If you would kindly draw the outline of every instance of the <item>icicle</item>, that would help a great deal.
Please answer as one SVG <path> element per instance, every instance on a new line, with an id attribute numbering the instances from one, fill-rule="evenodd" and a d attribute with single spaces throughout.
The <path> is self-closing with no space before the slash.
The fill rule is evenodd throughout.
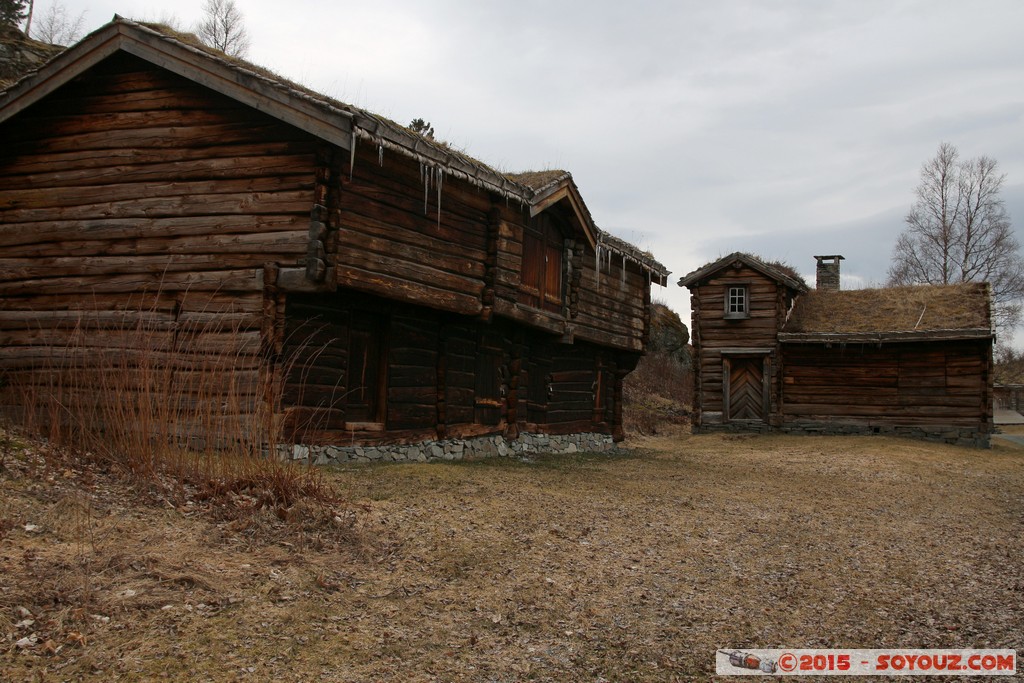
<path id="1" fill-rule="evenodd" d="M 437 191 L 437 224 L 438 230 L 440 230 L 441 212 L 441 194 L 443 181 L 444 169 L 442 168 L 438 168 L 438 172 L 436 185 Z"/>
<path id="2" fill-rule="evenodd" d="M 601 244 L 597 243 L 595 247 L 595 287 L 599 287 L 600 281 L 600 266 L 601 248 Z"/>
<path id="3" fill-rule="evenodd" d="M 429 182 L 429 175 L 431 168 L 422 163 L 420 164 L 421 173 L 421 181 L 424 187 L 424 215 L 426 216 L 428 213 Z"/>
<path id="4" fill-rule="evenodd" d="M 383 144 L 378 144 L 378 156 L 379 164 L 382 168 L 383 164 L 384 148 Z"/>
<path id="5" fill-rule="evenodd" d="M 354 167 L 356 155 L 356 146 L 357 136 L 353 134 L 351 138 L 350 161 L 350 183 L 353 179 Z"/>

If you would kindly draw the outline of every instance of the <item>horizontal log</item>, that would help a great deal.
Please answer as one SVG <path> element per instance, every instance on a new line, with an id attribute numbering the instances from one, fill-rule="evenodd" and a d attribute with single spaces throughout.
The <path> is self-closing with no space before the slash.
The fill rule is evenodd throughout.
<path id="1" fill-rule="evenodd" d="M 494 313 L 530 325 L 551 333 L 561 335 L 565 330 L 565 319 L 559 316 L 516 304 L 502 299 L 496 299 L 494 307 Z"/>
<path id="2" fill-rule="evenodd" d="M 344 230 L 338 233 L 338 246 L 346 251 L 357 251 L 431 267 L 441 271 L 480 280 L 484 277 L 484 266 L 482 262 L 482 254 L 452 254 L 451 245 L 442 250 L 421 246 L 410 246 L 400 241 L 368 236 L 352 230 Z M 395 235 L 401 231 L 393 226 L 390 234 Z M 408 239 L 415 239 L 415 233 L 411 233 Z M 424 243 L 423 237 L 419 236 L 418 242 Z M 339 256 L 338 260 L 343 260 L 345 256 Z"/>
<path id="3" fill-rule="evenodd" d="M 437 289 L 447 290 L 459 295 L 473 298 L 478 304 L 483 287 L 482 279 L 459 275 L 411 260 L 405 260 L 398 256 L 378 254 L 368 254 L 358 251 L 350 250 L 336 256 L 335 269 L 358 269 L 368 272 L 376 272 L 382 276 L 404 281 L 411 285 L 425 285 Z"/>
<path id="4" fill-rule="evenodd" d="M 0 210 L 12 211 L 15 218 L 31 210 L 52 210 L 70 207 L 82 207 L 85 213 L 91 205 L 115 205 L 143 198 L 150 202 L 160 199 L 177 199 L 179 203 L 186 203 L 191 197 L 214 197 L 218 195 L 242 195 L 248 193 L 286 193 L 303 192 L 305 196 L 311 197 L 314 184 L 312 173 L 304 169 L 299 169 L 298 174 L 286 175 L 279 173 L 272 176 L 257 175 L 245 178 L 188 180 L 180 181 L 165 177 L 156 181 L 140 182 L 127 178 L 118 183 L 59 188 L 48 187 L 35 189 L 0 190 Z"/>
<path id="5" fill-rule="evenodd" d="M 222 193 L 174 197 L 162 197 L 150 198 L 144 194 L 136 198 L 117 202 L 102 202 L 81 206 L 26 209 L 6 209 L 3 215 L 5 223 L 29 223 L 39 221 L 59 221 L 106 218 L 151 218 L 211 216 L 222 214 L 244 214 L 248 215 L 283 214 L 308 215 L 313 199 L 312 189 L 295 191 L 243 193 L 230 194 Z"/>
<path id="6" fill-rule="evenodd" d="M 0 368 L 32 368 L 51 369 L 58 367 L 63 369 L 103 367 L 107 368 L 160 367 L 171 367 L 177 370 L 196 371 L 214 370 L 221 372 L 227 367 L 243 370 L 259 369 L 266 361 L 254 355 L 233 354 L 224 356 L 213 353 L 204 354 L 156 351 L 148 349 L 141 350 L 133 348 L 85 348 L 70 350 L 46 346 L 30 347 L 0 347 Z"/>
<path id="7" fill-rule="evenodd" d="M 0 283 L 0 295 L 11 296 L 24 293 L 35 294 L 62 294 L 77 290 L 80 296 L 87 296 L 94 293 L 131 292 L 147 288 L 164 292 L 182 290 L 194 291 L 205 290 L 229 291 L 262 290 L 256 269 L 237 270 L 159 273 L 143 273 L 128 275 L 103 275 L 43 278 Z"/>
<path id="8" fill-rule="evenodd" d="M 985 420 L 980 415 L 961 417 L 945 417 L 941 419 L 923 418 L 917 418 L 909 416 L 891 417 L 883 416 L 861 417 L 822 415 L 793 415 L 785 414 L 783 419 L 797 426 L 808 426 L 846 425 L 873 427 L 878 426 L 911 427 L 929 428 L 935 431 L 942 431 L 954 428 L 976 428 Z"/>
<path id="9" fill-rule="evenodd" d="M 389 369 L 388 384 L 392 387 L 411 387 L 432 386 L 436 383 L 437 371 L 433 366 L 427 367 L 392 365 Z"/>
<path id="10" fill-rule="evenodd" d="M 164 182 L 171 178 L 178 182 L 208 182 L 214 180 L 236 182 L 240 179 L 262 177 L 312 177 L 314 161 L 312 154 L 283 154 L 279 156 L 254 155 L 192 160 L 171 160 L 160 163 L 113 165 L 80 169 L 59 168 L 42 172 L 29 172 L 19 175 L 10 174 L 12 168 L 0 176 L 7 191 L 28 191 L 36 188 L 61 189 L 93 187 L 113 187 L 117 185 Z"/>
<path id="11" fill-rule="evenodd" d="M 417 198 L 419 210 L 422 214 L 424 194 L 424 177 L 420 163 L 404 156 L 385 154 L 384 163 L 380 164 L 377 149 L 369 145 L 357 145 L 357 157 L 351 182 L 345 177 L 344 190 L 356 190 L 363 185 L 383 187 L 392 192 Z M 485 224 L 487 215 L 493 206 L 490 194 L 459 178 L 445 174 L 441 187 L 441 204 L 443 213 L 446 206 L 452 206 L 451 211 L 461 214 L 480 224 Z M 428 213 L 434 210 L 436 217 L 437 183 L 432 181 L 426 193 Z"/>
<path id="12" fill-rule="evenodd" d="M 55 250 L 67 247 L 72 253 L 60 252 L 60 255 L 71 255 L 77 251 L 91 252 L 99 248 L 124 250 L 134 248 L 145 249 L 160 242 L 188 236 L 195 240 L 223 241 L 232 245 L 232 238 L 237 235 L 243 237 L 249 235 L 258 241 L 261 234 L 272 235 L 285 232 L 308 232 L 309 215 L 223 215 L 219 216 L 191 216 L 176 218 L 153 218 L 141 217 L 112 219 L 108 218 L 0 224 L 0 247 L 4 247 L 4 253 L 13 256 L 59 255 Z"/>
<path id="13" fill-rule="evenodd" d="M 87 115 L 166 111 L 173 112 L 197 109 L 229 111 L 233 114 L 244 111 L 238 103 L 226 98 L 211 97 L 212 91 L 194 88 L 151 85 L 143 89 L 127 91 L 110 91 L 106 89 L 94 91 L 65 87 L 50 95 L 47 101 L 47 110 L 56 115 Z M 104 82 L 92 81 L 103 87 Z"/>
<path id="14" fill-rule="evenodd" d="M 482 308 L 479 297 L 443 289 L 385 274 L 343 264 L 336 267 L 336 281 L 338 285 L 400 301 L 422 305 L 451 312 L 469 315 L 478 314 Z"/>
<path id="15" fill-rule="evenodd" d="M 439 225 L 435 217 L 423 216 L 421 211 L 417 214 L 415 206 L 395 207 L 386 202 L 383 193 L 371 193 L 371 196 L 363 196 L 353 193 L 346 193 L 341 209 L 340 229 L 358 229 L 358 225 L 375 223 L 400 227 L 403 230 L 446 241 L 480 252 L 486 252 L 486 232 L 483 224 L 444 215 Z"/>
<path id="16" fill-rule="evenodd" d="M 91 185 L 113 173 L 120 177 L 117 169 L 128 167 L 144 174 L 149 166 L 173 168 L 180 164 L 184 173 L 198 173 L 205 163 L 216 169 L 221 162 L 229 164 L 235 159 L 280 157 L 292 161 L 305 157 L 311 161 L 305 165 L 312 171 L 315 146 L 310 139 L 279 141 L 257 141 L 247 144 L 235 144 L 213 145 L 195 148 L 183 147 L 170 152 L 164 149 L 145 149 L 133 147 L 97 150 L 68 149 L 44 154 L 34 151 L 25 153 L 10 163 L 0 164 L 0 180 L 26 185 L 31 177 L 50 178 L 52 184 L 59 185 L 66 182 L 65 177 L 78 178 Z M 97 172 L 95 178 L 89 178 L 87 171 Z"/>
<path id="17" fill-rule="evenodd" d="M 252 143 L 260 140 L 278 142 L 308 139 L 307 134 L 273 121 L 260 124 L 249 121 L 235 121 L 230 123 L 183 127 L 171 126 L 120 129 L 114 134 L 104 131 L 77 135 L 72 138 L 46 138 L 16 141 L 8 147 L 8 153 L 12 155 L 57 153 L 72 150 L 102 150 L 126 148 L 160 149 L 169 150 L 184 147 L 198 147 L 231 143 Z"/>
<path id="18" fill-rule="evenodd" d="M 436 422 L 436 407 L 432 405 L 420 405 L 406 404 L 400 405 L 390 404 L 388 408 L 387 426 L 389 430 L 403 430 L 432 427 Z"/>
<path id="19" fill-rule="evenodd" d="M 19 128 L 19 139 L 27 141 L 74 137 L 91 134 L 105 134 L 116 139 L 121 132 L 127 130 L 137 131 L 149 128 L 198 128 L 206 126 L 236 124 L 240 119 L 256 125 L 268 125 L 268 119 L 250 114 L 244 107 L 226 109 L 208 108 L 177 108 L 165 109 L 106 112 L 74 111 L 66 113 L 51 110 L 25 120 Z"/>
<path id="20" fill-rule="evenodd" d="M 43 365 L 32 368 L 17 368 L 7 371 L 4 376 L 12 387 L 20 384 L 55 387 L 80 388 L 99 387 L 136 392 L 147 390 L 164 392 L 167 396 L 175 392 L 191 397 L 207 394 L 221 396 L 228 392 L 241 391 L 247 395 L 261 387 L 266 368 L 259 366 L 227 368 L 223 363 L 202 367 L 178 367 L 172 364 L 143 364 L 119 364 L 115 366 L 88 366 L 82 367 L 54 365 Z"/>
<path id="21" fill-rule="evenodd" d="M 110 311 L 132 313 L 141 312 L 167 314 L 184 316 L 229 313 L 253 313 L 262 314 L 262 291 L 252 293 L 191 290 L 163 291 L 156 289 L 148 291 L 133 290 L 122 293 L 93 293 L 84 297 L 79 293 L 58 292 L 39 295 L 27 294 L 6 297 L 0 301 L 0 310 L 5 314 L 16 312 L 29 318 L 36 312 L 45 313 L 55 311 L 89 314 L 98 311 Z"/>
<path id="22" fill-rule="evenodd" d="M 51 257 L 12 259 L 0 259 L 0 283 L 30 280 L 35 281 L 57 277 L 64 278 L 140 274 L 159 278 L 175 273 L 199 273 L 203 271 L 215 271 L 253 269 L 270 260 L 276 260 L 272 254 L 254 253 L 211 254 L 123 256 Z"/>
<path id="23" fill-rule="evenodd" d="M 973 410 L 961 407 L 935 406 L 887 406 L 884 414 L 879 413 L 878 407 L 870 406 L 840 404 L 836 405 L 797 403 L 787 400 L 784 406 L 784 414 L 789 415 L 818 415 L 901 418 L 912 417 L 922 420 L 934 420 L 937 424 L 946 418 L 955 417 L 968 417 L 972 415 L 979 415 L 981 411 L 980 402 L 977 409 Z"/>

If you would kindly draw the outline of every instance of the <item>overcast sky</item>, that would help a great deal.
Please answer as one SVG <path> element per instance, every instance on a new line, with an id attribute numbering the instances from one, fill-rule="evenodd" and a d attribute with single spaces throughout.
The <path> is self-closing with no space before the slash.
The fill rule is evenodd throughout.
<path id="1" fill-rule="evenodd" d="M 1020 237 L 1024 238 L 1024 3 L 1020 0 L 689 1 L 381 0 L 357 3 L 340 0 L 237 0 L 253 42 L 248 59 L 318 91 L 406 124 L 419 116 L 433 123 L 437 136 L 501 171 L 569 169 L 599 226 L 650 251 L 673 272 L 670 287 L 653 292 L 689 320 L 688 293 L 675 284 L 681 275 L 737 249 L 789 262 L 813 282 L 814 254 L 844 254 L 844 287 L 881 285 L 923 164 L 944 140 L 958 146 L 963 156 L 992 156 L 1008 176 L 1003 194 Z M 72 18 L 84 11 L 87 32 L 109 21 L 114 14 L 145 20 L 175 19 L 188 30 L 201 15 L 202 0 L 62 0 Z M 36 17 L 46 12 L 50 2 L 37 0 Z"/>

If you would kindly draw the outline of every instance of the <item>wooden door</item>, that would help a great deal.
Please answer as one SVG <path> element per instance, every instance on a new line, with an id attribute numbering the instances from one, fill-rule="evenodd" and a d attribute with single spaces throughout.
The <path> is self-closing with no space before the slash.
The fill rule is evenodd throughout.
<path id="1" fill-rule="evenodd" d="M 727 360 L 726 366 L 728 381 L 728 407 L 727 420 L 765 420 L 765 392 L 764 373 L 765 359 L 761 357 L 734 357 Z"/>
<path id="2" fill-rule="evenodd" d="M 386 389 L 386 347 L 383 330 L 383 321 L 374 314 L 357 311 L 352 314 L 349 332 L 348 365 L 348 376 L 346 418 L 348 422 L 363 423 L 375 423 L 384 421 L 384 400 Z"/>

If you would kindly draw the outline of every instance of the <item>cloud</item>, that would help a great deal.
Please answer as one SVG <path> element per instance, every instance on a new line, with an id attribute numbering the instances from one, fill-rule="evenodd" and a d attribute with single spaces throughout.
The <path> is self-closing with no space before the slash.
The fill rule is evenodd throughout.
<path id="1" fill-rule="evenodd" d="M 923 162 L 943 140 L 957 145 L 964 156 L 990 155 L 1008 172 L 1007 206 L 1020 225 L 1024 225 L 1024 88 L 1023 3 L 1013 0 L 966 3 L 959 0 L 802 0 L 710 2 L 651 0 L 629 3 L 592 0 L 497 2 L 383 0 L 364 5 L 294 0 L 285 8 L 268 0 L 246 0 L 243 9 L 253 40 L 252 59 L 326 93 L 405 123 L 418 116 L 433 122 L 438 135 L 485 162 L 507 171 L 563 167 L 572 172 L 598 224 L 651 250 L 677 277 L 720 255 L 737 250 L 757 252 L 813 273 L 813 253 L 842 253 L 847 282 L 881 283 Z M 114 12 L 144 14 L 152 5 L 138 0 L 69 0 L 69 14 L 90 8 L 89 20 L 106 22 Z M 666 290 L 663 297 L 688 317 L 688 294 Z"/>

